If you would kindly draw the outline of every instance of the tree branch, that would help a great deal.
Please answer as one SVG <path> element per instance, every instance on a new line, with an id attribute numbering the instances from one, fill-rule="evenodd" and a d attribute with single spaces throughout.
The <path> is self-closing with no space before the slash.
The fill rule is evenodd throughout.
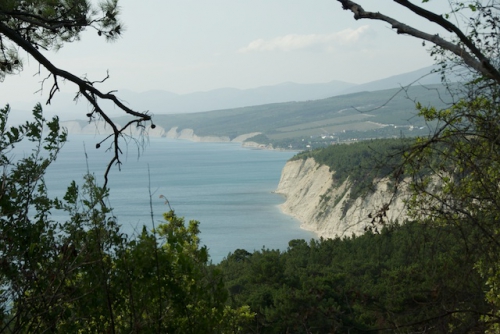
<path id="1" fill-rule="evenodd" d="M 433 13 L 413 4 L 407 0 L 393 0 L 396 2 L 405 7 L 409 9 L 416 14 L 433 22 L 437 24 L 443 28 L 455 34 L 463 44 L 467 46 L 467 47 L 493 76 L 495 80 L 500 81 L 500 72 L 493 66 L 489 60 L 475 45 L 472 40 L 465 35 L 458 27 L 440 15 Z"/>
<path id="2" fill-rule="evenodd" d="M 406 0 L 394 0 L 394 1 L 411 10 L 416 14 L 433 22 L 445 29 L 455 34 L 459 39 L 474 55 L 471 54 L 465 49 L 459 45 L 448 41 L 436 34 L 430 34 L 414 28 L 379 12 L 367 12 L 358 4 L 349 0 L 336 0 L 341 3 L 344 10 L 348 10 L 352 12 L 356 20 L 365 19 L 379 20 L 389 23 L 398 34 L 406 34 L 422 40 L 428 41 L 444 49 L 453 53 L 462 59 L 469 66 L 486 77 L 500 83 L 500 73 L 489 61 L 475 46 L 470 39 L 463 34 L 460 29 L 442 17 L 412 4 Z"/>
<path id="3" fill-rule="evenodd" d="M 57 68 L 28 41 L 23 38 L 18 32 L 8 27 L 2 22 L 0 22 L 0 34 L 5 36 L 23 49 L 48 70 L 52 75 L 54 79 L 54 83 L 51 89 L 48 99 L 46 103 L 50 104 L 55 93 L 59 90 L 57 82 L 57 77 L 63 78 L 72 82 L 78 86 L 79 94 L 83 95 L 92 106 L 93 110 L 91 114 L 95 112 L 104 119 L 105 122 L 112 128 L 113 132 L 114 157 L 110 162 L 105 173 L 105 183 L 105 187 L 109 178 L 107 178 L 111 165 L 116 162 L 119 166 L 121 163 L 119 158 L 120 152 L 118 140 L 125 129 L 135 123 L 139 124 L 146 121 L 151 121 L 151 116 L 146 112 L 138 112 L 131 109 L 125 105 L 111 92 L 103 93 L 93 86 L 92 82 L 80 78 L 67 71 Z M 101 108 L 97 99 L 107 100 L 111 101 L 123 111 L 127 114 L 136 118 L 121 129 L 119 129 L 110 118 Z"/>

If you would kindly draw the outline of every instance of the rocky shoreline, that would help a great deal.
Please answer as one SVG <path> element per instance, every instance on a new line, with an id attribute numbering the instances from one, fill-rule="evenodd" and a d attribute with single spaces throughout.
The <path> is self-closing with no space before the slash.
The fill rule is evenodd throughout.
<path id="1" fill-rule="evenodd" d="M 349 179 L 341 184 L 336 184 L 328 167 L 319 165 L 312 157 L 305 160 L 296 160 L 288 161 L 282 171 L 281 178 L 275 193 L 283 195 L 286 199 L 280 207 L 283 213 L 292 216 L 301 223 L 301 228 L 316 233 L 318 237 L 329 238 L 363 234 L 371 225 L 372 217 L 392 199 L 392 192 L 388 191 L 388 181 L 380 180 L 375 184 L 375 192 L 362 198 L 350 199 L 350 190 Z M 162 126 L 157 126 L 153 129 L 149 127 L 140 130 L 151 137 L 160 137 L 198 142 L 207 142 L 240 143 L 245 148 L 273 150 L 273 146 L 268 146 L 247 140 L 260 133 L 256 132 L 245 134 L 232 139 L 226 136 L 197 136 L 192 128 L 179 130 L 178 127 L 173 127 L 167 131 Z M 74 121 L 61 122 L 61 126 L 67 128 L 69 134 L 91 135 L 100 134 L 111 134 L 111 129 L 103 122 L 95 122 L 82 126 L 80 122 Z M 400 198 L 391 201 L 390 208 L 386 213 L 386 220 L 404 220 L 406 216 L 403 200 Z M 139 130 L 126 132 L 134 137 L 142 134 Z"/>
<path id="2" fill-rule="evenodd" d="M 259 132 L 254 132 L 240 135 L 232 139 L 226 136 L 200 136 L 196 135 L 193 129 L 180 129 L 177 127 L 173 127 L 168 130 L 160 126 L 156 126 L 155 128 L 147 127 L 143 129 L 131 129 L 126 132 L 127 135 L 136 136 L 143 134 L 146 134 L 150 137 L 163 137 L 173 139 L 187 140 L 195 142 L 221 142 L 228 143 L 230 142 L 241 143 L 243 147 L 255 149 L 274 149 L 270 146 L 268 146 L 247 140 L 261 133 Z M 102 121 L 91 122 L 85 125 L 78 121 L 65 121 L 60 123 L 62 127 L 66 128 L 69 134 L 86 135 L 94 135 L 98 134 L 107 135 L 111 134 L 113 130 Z"/>
<path id="3" fill-rule="evenodd" d="M 301 228 L 314 232 L 320 237 L 329 238 L 363 234 L 368 227 L 372 226 L 371 221 L 376 214 L 390 202 L 389 209 L 385 212 L 387 221 L 404 220 L 406 216 L 405 204 L 401 195 L 394 199 L 387 180 L 378 180 L 375 184 L 375 191 L 371 194 L 354 199 L 350 199 L 350 185 L 348 180 L 341 184 L 335 182 L 328 167 L 320 165 L 312 158 L 304 160 L 294 160 L 288 161 L 283 169 L 280 181 L 275 193 L 284 195 L 286 200 L 280 207 L 283 213 L 290 215 L 301 222 Z"/>

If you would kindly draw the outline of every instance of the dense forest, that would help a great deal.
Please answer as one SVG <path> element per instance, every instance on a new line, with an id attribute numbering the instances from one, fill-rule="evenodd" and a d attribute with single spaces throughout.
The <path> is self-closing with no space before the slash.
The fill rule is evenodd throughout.
<path id="1" fill-rule="evenodd" d="M 223 272 L 226 286 L 230 292 L 229 303 L 234 307 L 249 306 L 255 317 L 244 329 L 244 333 L 362 333 L 366 332 L 435 333 L 451 332 L 458 333 L 484 332 L 484 323 L 480 323 L 480 314 L 488 311 L 488 306 L 484 299 L 484 281 L 474 269 L 480 250 L 469 248 L 470 243 L 474 243 L 477 232 L 471 229 L 461 231 L 449 228 L 435 228 L 419 222 L 385 227 L 379 235 L 369 232 L 362 236 L 310 241 L 292 240 L 286 252 L 264 249 L 250 253 L 244 250 L 236 250 L 217 266 Z"/>
<path id="2" fill-rule="evenodd" d="M 304 153 L 297 158 L 311 157 L 329 166 L 337 181 L 350 179 L 359 195 L 375 179 L 391 174 L 395 189 L 404 182 L 410 194 L 406 202 L 409 213 L 407 222 L 376 221 L 378 229 L 368 230 L 364 235 L 320 240 L 291 240 L 286 251 L 267 249 L 252 252 L 238 248 L 217 265 L 211 262 L 207 246 L 201 246 L 198 221 L 186 221 L 170 209 L 161 221 L 131 237 L 123 233 L 108 204 L 107 176 L 110 168 L 121 164 L 124 130 L 111 119 L 105 106 L 108 101 L 128 116 L 125 127 L 154 128 L 152 115 L 129 108 L 111 91 L 104 93 L 95 87 L 107 79 L 94 81 L 54 66 L 44 51 L 57 50 L 64 44 L 79 40 L 86 27 L 107 40 L 115 40 L 122 33 L 118 0 L 91 2 L 83 0 L 0 1 L 0 80 L 23 71 L 22 55 L 24 51 L 49 73 L 40 83 L 52 81 L 47 102 L 51 102 L 63 81 L 76 85 L 75 99 L 82 98 L 89 103 L 88 121 L 103 119 L 113 133 L 95 146 L 110 142 L 110 161 L 101 187 L 89 170 L 81 187 L 74 180 L 60 199 L 50 197 L 43 177 L 68 138 L 57 117 L 45 120 L 41 104 L 35 104 L 31 120 L 12 127 L 8 122 L 10 105 L 0 108 L 0 318 L 0 333 L 367 333 L 500 333 L 500 94 L 499 48 L 500 10 L 496 1 L 449 1 L 447 13 L 429 11 L 425 0 L 420 5 L 404 0 L 393 1 L 395 6 L 445 31 L 448 37 L 426 32 L 377 11 L 366 11 L 353 0 L 336 1 L 357 20 L 376 20 L 386 22 L 399 33 L 430 44 L 429 52 L 436 61 L 444 84 L 440 89 L 415 88 L 422 93 L 437 93 L 441 103 L 418 102 L 409 96 L 359 94 L 322 100 L 315 103 L 285 103 L 273 113 L 271 105 L 254 107 L 255 113 L 245 115 L 255 132 L 263 132 L 262 140 L 285 140 L 292 133 L 299 140 L 323 134 L 346 133 L 360 121 L 370 126 L 366 139 L 380 127 L 373 122 L 378 114 L 384 135 L 395 136 L 385 131 L 402 119 L 426 132 L 413 140 L 372 141 Z M 199 122 L 212 135 L 214 125 L 225 127 L 224 135 L 234 137 L 240 130 L 230 118 L 220 123 L 224 112 L 200 117 Z M 32 151 L 17 157 L 11 153 L 22 140 L 31 143 Z M 413 124 L 404 106 L 410 104 L 420 118 Z M 450 72 L 467 84 L 452 85 L 448 80 Z M 262 131 L 256 123 L 269 124 Z M 241 108 L 237 112 L 246 114 L 249 109 Z M 264 117 L 257 123 L 256 113 Z"/>
<path id="3" fill-rule="evenodd" d="M 34 110 L 35 122 L 8 129 L 6 124 L 9 108 L 0 109 L 2 158 L 10 167 L 4 178 L 5 187 L 0 202 L 3 212 L 0 226 L 1 278 L 3 288 L 0 292 L 0 332 L 13 333 L 50 332 L 102 332 L 235 333 L 350 333 L 387 330 L 393 332 L 429 331 L 478 332 L 486 328 L 481 316 L 487 314 L 490 306 L 485 299 L 485 279 L 475 268 L 485 251 L 479 247 L 480 230 L 471 224 L 461 227 L 439 226 L 423 221 L 388 225 L 376 233 L 369 231 L 364 236 L 305 241 L 292 239 L 286 251 L 263 249 L 252 253 L 242 249 L 234 250 L 219 264 L 211 264 L 207 247 L 200 245 L 199 221 L 186 222 L 170 210 L 151 232 L 146 228 L 135 237 L 124 235 L 106 204 L 107 190 L 96 185 L 94 176 L 88 174 L 82 187 L 72 184 L 63 198 L 50 199 L 43 184 L 38 182 L 67 139 L 57 120 L 45 121 L 38 105 Z M 357 167 L 390 156 L 401 160 L 401 148 L 411 142 L 404 140 L 377 140 L 349 145 L 340 145 L 300 154 L 296 158 L 310 156 L 340 171 L 339 177 L 351 178 L 361 173 Z M 7 152 L 20 140 L 30 140 L 35 148 L 32 155 L 11 163 Z M 69 216 L 66 222 L 50 220 L 50 213 L 63 210 Z M 45 136 L 41 130 L 45 123 L 51 131 Z"/>
<path id="4" fill-rule="evenodd" d="M 477 225 L 434 225 L 431 220 L 424 220 L 399 222 L 379 221 L 375 229 L 368 229 L 365 235 L 340 238 L 312 240 L 291 240 L 286 251 L 263 249 L 252 253 L 242 249 L 236 250 L 215 267 L 223 271 L 231 307 L 249 306 L 255 317 L 245 328 L 244 333 L 337 333 L 390 332 L 410 333 L 415 332 L 484 332 L 486 327 L 480 316 L 488 313 L 489 306 L 485 299 L 485 279 L 474 268 L 484 256 L 484 249 L 480 246 L 481 232 Z M 348 179 L 353 187 L 350 195 L 354 198 L 368 194 L 377 180 L 388 177 L 395 184 L 400 178 L 393 173 L 400 168 L 408 151 L 415 144 L 415 140 L 402 138 L 364 141 L 358 143 L 339 145 L 300 153 L 291 159 L 314 158 L 319 164 L 329 166 L 335 180 L 340 184 Z M 430 174 L 427 169 L 420 176 Z"/>

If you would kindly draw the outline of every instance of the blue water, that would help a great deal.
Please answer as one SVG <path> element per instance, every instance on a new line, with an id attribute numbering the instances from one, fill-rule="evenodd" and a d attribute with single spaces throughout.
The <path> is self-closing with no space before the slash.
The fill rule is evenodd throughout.
<path id="1" fill-rule="evenodd" d="M 200 221 L 201 243 L 207 245 L 212 260 L 216 263 L 223 259 L 228 253 L 240 248 L 250 251 L 266 248 L 285 250 L 291 239 L 314 239 L 314 234 L 300 229 L 298 221 L 281 213 L 278 207 L 285 199 L 281 196 L 271 192 L 277 188 L 283 165 L 295 153 L 245 149 L 238 144 L 228 143 L 200 143 L 162 138 L 150 138 L 144 150 L 131 141 L 124 147 L 121 172 L 114 166 L 109 176 L 110 204 L 124 232 L 131 235 L 141 230 L 143 225 L 152 227 L 149 190 L 153 193 L 152 198 L 154 218 L 155 222 L 162 222 L 162 212 L 168 211 L 168 207 L 160 195 L 166 196 L 177 215 Z M 96 151 L 95 144 L 100 140 L 92 136 L 70 136 L 70 140 L 64 147 L 55 163 L 50 167 L 46 180 L 49 189 L 54 196 L 61 196 L 72 179 L 80 183 L 88 167 L 96 176 L 102 185 L 104 171 L 111 158 L 111 152 L 106 152 L 106 144 Z"/>

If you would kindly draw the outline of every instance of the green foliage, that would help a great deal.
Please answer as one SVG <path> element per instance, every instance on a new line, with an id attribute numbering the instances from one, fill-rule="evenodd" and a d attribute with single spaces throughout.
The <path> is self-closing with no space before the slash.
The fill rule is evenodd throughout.
<path id="1" fill-rule="evenodd" d="M 15 127 L 7 128 L 8 106 L 0 110 L 0 159 L 4 171 L 1 182 L 0 205 L 0 332 L 17 333 L 51 332 L 58 333 L 238 333 L 254 316 L 245 305 L 233 308 L 226 305 L 227 295 L 220 271 L 209 264 L 207 249 L 199 244 L 199 223 L 193 220 L 187 225 L 171 211 L 164 215 L 165 221 L 154 231 L 143 230 L 141 234 L 133 238 L 123 234 L 106 202 L 108 189 L 97 186 L 93 175 L 86 175 L 83 187 L 72 182 L 62 200 L 48 198 L 43 176 L 47 168 L 56 158 L 66 139 L 66 132 L 60 129 L 56 118 L 47 123 L 43 118 L 41 106 L 37 105 L 33 110 L 34 121 Z M 31 141 L 34 148 L 32 154 L 16 160 L 10 153 L 14 146 L 23 140 Z M 66 221 L 54 221 L 51 217 L 54 211 L 65 212 Z"/>
<path id="2" fill-rule="evenodd" d="M 238 321 L 239 316 L 244 317 L 246 313 L 226 309 L 225 303 L 227 296 L 220 273 L 208 266 L 208 256 L 206 247 L 199 247 L 198 222 L 192 220 L 186 227 L 183 219 L 176 216 L 172 210 L 164 215 L 166 222 L 159 226 L 157 233 L 148 232 L 145 228 L 136 240 L 131 240 L 126 246 L 119 250 L 115 261 L 116 273 L 110 277 L 117 277 L 111 283 L 117 288 L 116 296 L 123 296 L 116 300 L 115 311 L 120 321 L 117 325 L 118 332 L 142 332 L 148 328 L 157 332 L 180 333 L 219 333 L 229 326 L 224 316 L 233 312 L 233 323 Z"/>
<path id="3" fill-rule="evenodd" d="M 99 35 L 103 35 L 108 39 L 114 39 L 122 32 L 122 25 L 117 21 L 118 9 L 118 0 L 108 0 L 100 2 L 96 7 L 86 0 L 47 0 L 43 1 L 33 0 L 5 0 L 0 3 L 0 34 L 9 35 L 10 29 L 37 49 L 60 49 L 64 43 L 71 42 L 79 39 L 81 32 L 90 27 L 96 29 Z M 0 38 L 0 80 L 7 74 L 11 74 L 22 69 L 22 63 L 17 48 L 10 44 L 6 38 Z"/>
<path id="4" fill-rule="evenodd" d="M 265 135 L 263 134 L 259 134 L 257 135 L 247 139 L 247 141 L 250 141 L 259 143 L 265 145 L 267 145 L 271 143 L 270 139 Z"/>
<path id="5" fill-rule="evenodd" d="M 77 88 L 75 99 L 83 98 L 88 101 L 92 108 L 86 115 L 90 121 L 98 117 L 103 119 L 113 131 L 113 135 L 108 137 L 104 141 L 113 138 L 111 147 L 114 154 L 104 175 L 106 184 L 109 171 L 112 165 L 121 165 L 119 144 L 126 128 L 132 125 L 143 128 L 145 122 L 151 121 L 151 116 L 146 112 L 137 112 L 122 104 L 112 91 L 105 93 L 100 92 L 96 84 L 105 81 L 109 76 L 97 81 L 93 81 L 88 78 L 73 74 L 57 67 L 39 50 L 56 50 L 60 48 L 66 43 L 77 41 L 84 30 L 88 28 L 95 29 L 100 37 L 104 35 L 107 40 L 114 40 L 122 33 L 122 26 L 117 18 L 118 12 L 118 0 L 100 0 L 96 3 L 86 0 L 1 0 L 0 5 L 0 83 L 7 75 L 20 72 L 23 68 L 20 50 L 32 57 L 39 65 L 47 70 L 49 74 L 41 82 L 42 87 L 47 80 L 53 80 L 46 103 L 50 104 L 55 95 L 59 90 L 59 78 L 75 84 Z M 103 100 L 111 101 L 115 106 L 134 118 L 127 123 L 120 127 L 116 127 L 112 120 L 108 117 L 101 104 Z M 97 148 L 103 143 L 97 143 Z"/>
<path id="6" fill-rule="evenodd" d="M 398 180 L 407 184 L 412 196 L 408 201 L 409 214 L 415 219 L 429 223 L 438 228 L 444 228 L 461 233 L 468 244 L 462 254 L 462 258 L 471 257 L 476 261 L 474 267 L 486 282 L 486 299 L 492 309 L 477 311 L 482 315 L 486 332 L 497 333 L 500 328 L 500 301 L 498 294 L 500 284 L 499 265 L 500 244 L 498 223 L 500 216 L 499 186 L 500 180 L 499 118 L 500 114 L 500 73 L 498 69 L 500 17 L 500 9 L 495 1 L 448 1 L 449 13 L 435 13 L 408 1 L 395 1 L 401 6 L 411 10 L 418 18 L 423 18 L 448 31 L 446 37 L 426 34 L 416 26 L 411 26 L 378 12 L 367 12 L 354 2 L 339 0 L 344 8 L 354 13 L 356 19 L 375 19 L 387 22 L 400 33 L 434 44 L 429 53 L 437 62 L 444 83 L 460 78 L 464 84 L 452 86 L 453 104 L 447 107 L 417 105 L 421 116 L 437 125 L 434 132 L 426 137 L 420 137 L 405 153 L 402 164 L 405 177 Z M 449 327 L 455 331 L 460 331 L 455 327 Z M 422 0 L 423 4 L 430 1 Z"/>
<path id="7" fill-rule="evenodd" d="M 498 186 L 500 179 L 500 152 L 498 142 L 499 127 L 498 122 L 499 108 L 496 96 L 479 95 L 474 98 L 460 101 L 447 110 L 437 110 L 433 108 L 420 108 L 421 114 L 428 119 L 437 120 L 442 124 L 440 131 L 430 138 L 420 138 L 405 155 L 405 174 L 412 176 L 411 188 L 413 195 L 408 204 L 413 216 L 427 219 L 439 226 L 453 226 L 461 230 L 466 226 L 473 226 L 481 231 L 473 248 L 481 251 L 482 256 L 476 267 L 488 281 L 489 290 L 487 297 L 493 309 L 484 319 L 491 323 L 497 322 L 500 315 L 500 304 L 495 296 L 498 284 L 498 256 L 500 249 L 498 219 L 500 215 L 499 207 L 500 201 Z"/>
<path id="8" fill-rule="evenodd" d="M 347 180 L 351 184 L 350 199 L 355 199 L 373 191 L 374 183 L 383 178 L 393 179 L 394 168 L 400 164 L 402 155 L 405 148 L 414 141 L 411 139 L 379 139 L 350 144 L 334 145 L 328 147 L 300 153 L 293 157 L 294 160 L 312 158 L 319 164 L 328 166 L 333 174 L 333 178 L 339 186 Z"/>
<path id="9" fill-rule="evenodd" d="M 303 240 L 291 240 L 287 252 L 282 252 L 265 249 L 251 253 L 238 249 L 218 265 L 224 273 L 233 308 L 247 304 L 256 315 L 255 320 L 246 327 L 246 332 L 271 333 L 361 333 L 367 331 L 386 331 L 402 333 L 431 331 L 436 332 L 479 332 L 485 328 L 479 321 L 481 312 L 486 312 L 488 307 L 484 299 L 483 287 L 484 281 L 473 268 L 479 253 L 463 256 L 477 231 L 469 230 L 470 240 L 463 240 L 460 232 L 450 228 L 433 227 L 415 223 L 385 228 L 378 234 L 368 233 L 359 237 L 313 240 L 308 243 Z"/>

